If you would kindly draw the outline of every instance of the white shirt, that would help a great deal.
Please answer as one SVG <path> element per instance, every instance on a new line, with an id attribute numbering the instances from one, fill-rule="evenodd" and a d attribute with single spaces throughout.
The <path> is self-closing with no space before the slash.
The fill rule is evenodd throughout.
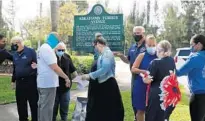
<path id="1" fill-rule="evenodd" d="M 37 60 L 37 73 L 38 71 L 37 80 L 37 87 L 40 88 L 47 88 L 58 87 L 59 85 L 59 80 L 58 76 L 49 66 L 49 65 L 54 64 L 56 63 L 57 65 L 57 58 L 54 51 L 49 45 L 45 43 L 46 44 L 44 44 L 39 48 Z"/>

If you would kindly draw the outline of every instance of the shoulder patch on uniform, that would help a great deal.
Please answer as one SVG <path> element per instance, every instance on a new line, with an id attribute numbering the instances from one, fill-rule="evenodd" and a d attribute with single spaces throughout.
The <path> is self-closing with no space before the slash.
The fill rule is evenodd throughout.
<path id="1" fill-rule="evenodd" d="M 146 48 L 144 47 L 143 46 L 140 50 L 141 54 L 143 52 L 145 52 Z"/>

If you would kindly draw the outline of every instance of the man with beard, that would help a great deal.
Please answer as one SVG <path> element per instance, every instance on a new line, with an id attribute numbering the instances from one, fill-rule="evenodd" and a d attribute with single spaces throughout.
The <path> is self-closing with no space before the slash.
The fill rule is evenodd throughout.
<path id="1" fill-rule="evenodd" d="M 121 58 L 122 61 L 130 65 L 130 70 L 132 66 L 135 61 L 136 57 L 141 53 L 145 52 L 146 51 L 145 42 L 145 34 L 144 36 L 145 31 L 144 27 L 140 26 L 135 26 L 133 29 L 133 36 L 136 43 L 135 43 L 130 47 L 128 52 L 128 56 L 126 56 L 123 54 L 118 52 L 114 52 L 114 55 Z M 133 82 L 135 79 L 135 74 L 132 74 L 131 85 L 131 93 L 132 95 Z M 136 111 L 133 107 L 134 113 L 135 115 L 136 113 Z"/>
<path id="2" fill-rule="evenodd" d="M 4 60 L 5 61 L 7 59 L 12 61 L 13 59 L 12 60 L 12 55 L 5 49 L 6 43 L 6 39 L 1 33 L 0 35 L 0 64 L 2 64 Z"/>

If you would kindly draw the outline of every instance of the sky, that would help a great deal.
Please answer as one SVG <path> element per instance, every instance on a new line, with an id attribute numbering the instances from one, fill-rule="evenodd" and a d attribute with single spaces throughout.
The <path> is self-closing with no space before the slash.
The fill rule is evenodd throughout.
<path id="1" fill-rule="evenodd" d="M 13 0 L 14 1 L 15 19 L 15 28 L 18 32 L 20 28 L 20 23 L 23 23 L 25 20 L 34 18 L 35 17 L 39 15 L 40 11 L 40 2 L 42 2 L 43 10 L 42 8 L 43 15 L 49 14 L 50 4 L 50 0 Z M 132 5 L 134 1 L 140 2 L 140 7 L 137 3 L 138 7 L 142 8 L 146 1 L 147 0 L 111 0 L 109 1 L 109 5 L 108 7 L 112 9 L 117 8 L 120 3 L 121 8 L 122 6 L 123 13 L 125 16 L 129 15 L 130 11 L 131 11 Z M 8 20 L 9 18 L 9 12 L 8 12 L 11 7 L 11 2 L 12 0 L 2 0 L 3 2 L 3 14 Z M 164 6 L 166 3 L 171 2 L 175 4 L 178 4 L 179 0 L 158 0 L 158 4 L 159 2 L 160 6 Z M 89 4 L 89 9 L 90 11 L 92 7 L 96 2 L 96 0 L 87 0 Z M 152 1 L 154 0 L 150 0 Z"/>

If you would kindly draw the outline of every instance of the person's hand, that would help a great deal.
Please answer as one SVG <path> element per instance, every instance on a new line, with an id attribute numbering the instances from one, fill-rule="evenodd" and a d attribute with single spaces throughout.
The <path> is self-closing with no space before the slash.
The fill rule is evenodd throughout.
<path id="1" fill-rule="evenodd" d="M 65 78 L 65 85 L 66 87 L 70 87 L 70 81 L 68 77 L 66 80 Z"/>
<path id="2" fill-rule="evenodd" d="M 16 87 L 16 83 L 14 82 L 11 83 L 11 88 L 14 90 Z"/>
<path id="3" fill-rule="evenodd" d="M 33 61 L 31 65 L 32 69 L 36 69 L 37 67 L 37 63 L 34 62 Z"/>
<path id="4" fill-rule="evenodd" d="M 150 84 L 153 80 L 151 76 L 150 78 L 149 76 L 145 78 L 143 78 L 143 82 L 146 84 Z"/>
<path id="5" fill-rule="evenodd" d="M 119 52 L 113 52 L 114 56 L 120 57 L 124 55 L 123 54 Z"/>
<path id="6" fill-rule="evenodd" d="M 81 81 L 86 80 L 88 81 L 90 78 L 89 74 L 85 74 L 78 76 L 71 81 L 79 83 L 77 82 Z"/>
<path id="7" fill-rule="evenodd" d="M 89 74 L 85 74 L 81 76 L 81 79 L 84 80 L 90 80 L 90 78 Z"/>
<path id="8" fill-rule="evenodd" d="M 147 74 L 149 74 L 147 70 L 142 70 L 142 72 L 140 73 L 144 74 L 145 77 L 149 75 Z"/>
<path id="9" fill-rule="evenodd" d="M 140 74 L 141 77 L 143 78 L 152 77 L 148 74 L 150 74 L 150 72 L 145 70 L 142 70 L 142 72 Z"/>

